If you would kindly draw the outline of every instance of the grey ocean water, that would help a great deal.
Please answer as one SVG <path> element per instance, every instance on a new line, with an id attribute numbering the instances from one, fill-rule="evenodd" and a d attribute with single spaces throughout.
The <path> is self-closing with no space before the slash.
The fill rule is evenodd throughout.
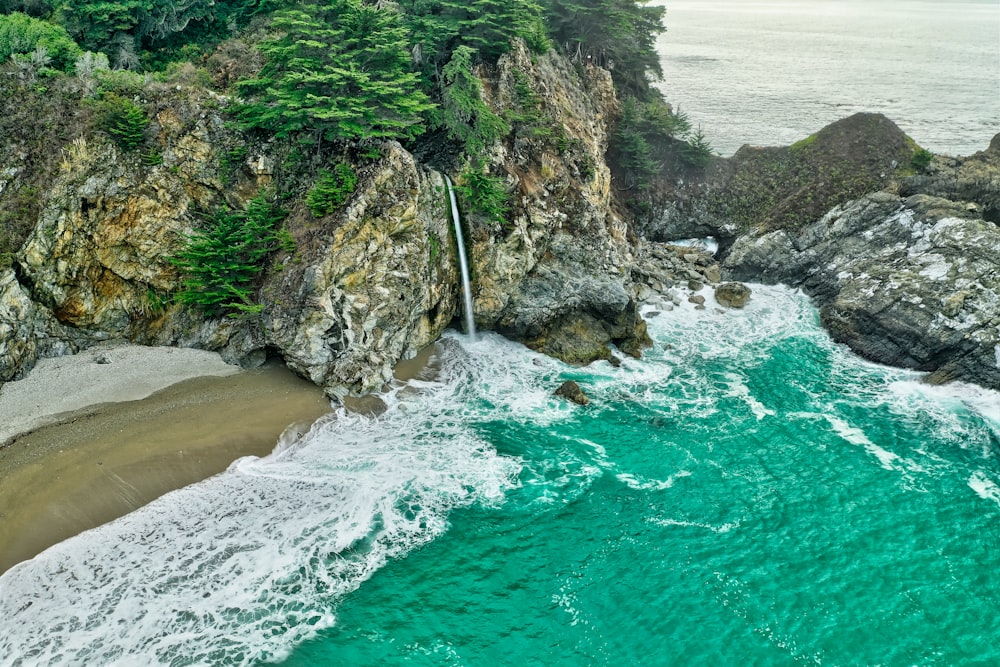
<path id="1" fill-rule="evenodd" d="M 762 146 L 790 144 L 845 116 L 862 110 L 885 113 L 922 146 L 940 154 L 967 155 L 986 148 L 992 136 L 1000 131 L 1000 2 L 993 0 L 976 2 L 891 0 L 726 0 L 722 1 L 682 0 L 665 2 L 667 31 L 658 41 L 664 72 L 663 90 L 668 100 L 690 116 L 721 155 L 730 155 L 744 143 Z"/>

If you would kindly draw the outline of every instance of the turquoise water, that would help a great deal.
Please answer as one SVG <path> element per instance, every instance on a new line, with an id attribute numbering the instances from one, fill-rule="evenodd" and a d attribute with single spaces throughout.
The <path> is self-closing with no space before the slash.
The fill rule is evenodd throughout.
<path id="1" fill-rule="evenodd" d="M 974 387 L 925 388 L 914 374 L 867 364 L 828 340 L 805 296 L 781 288 L 758 287 L 746 312 L 678 309 L 649 319 L 656 346 L 644 360 L 574 369 L 488 334 L 471 344 L 455 333 L 443 340 L 437 376 L 391 394 L 389 412 L 375 420 L 341 413 L 267 459 L 243 459 L 221 476 L 171 494 L 126 518 L 58 545 L 0 578 L 0 664 L 61 664 L 512 665 L 970 665 L 1000 663 L 1000 457 L 1000 399 Z M 593 400 L 582 409 L 550 396 L 563 379 L 577 379 Z"/>

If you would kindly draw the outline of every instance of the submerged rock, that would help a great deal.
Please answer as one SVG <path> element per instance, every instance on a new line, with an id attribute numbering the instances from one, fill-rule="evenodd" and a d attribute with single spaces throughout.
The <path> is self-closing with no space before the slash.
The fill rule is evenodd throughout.
<path id="1" fill-rule="evenodd" d="M 749 301 L 753 291 L 747 286 L 738 282 L 728 282 L 718 285 L 715 289 L 714 295 L 717 302 L 721 305 L 728 308 L 743 308 Z"/>
<path id="2" fill-rule="evenodd" d="M 586 405 L 590 403 L 589 399 L 576 382 L 572 381 L 566 381 L 553 393 L 556 395 L 565 398 L 579 405 Z"/>

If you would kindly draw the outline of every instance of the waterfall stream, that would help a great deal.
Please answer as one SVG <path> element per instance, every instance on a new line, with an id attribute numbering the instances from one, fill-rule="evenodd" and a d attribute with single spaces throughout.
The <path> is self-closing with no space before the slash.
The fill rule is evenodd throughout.
<path id="1" fill-rule="evenodd" d="M 451 179 L 445 174 L 445 180 L 447 185 L 456 240 L 462 284 L 464 304 L 464 320 L 466 333 L 474 338 L 476 332 L 473 314 L 473 306 L 472 295 L 468 264 L 461 227 L 461 220 L 453 185 Z"/>

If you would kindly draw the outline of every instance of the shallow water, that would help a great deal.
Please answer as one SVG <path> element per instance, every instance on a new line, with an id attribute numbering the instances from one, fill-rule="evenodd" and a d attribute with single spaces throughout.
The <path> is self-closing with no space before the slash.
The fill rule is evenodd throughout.
<path id="1" fill-rule="evenodd" d="M 861 111 L 883 112 L 922 146 L 939 154 L 968 155 L 985 148 L 1000 129 L 1000 4 L 993 0 L 936 2 L 912 0 L 673 0 L 665 3 L 667 32 L 658 41 L 665 76 L 661 86 L 668 101 L 686 112 L 720 154 L 730 155 L 744 143 L 762 146 L 789 145 L 846 116 Z"/>
<path id="2" fill-rule="evenodd" d="M 645 360 L 573 369 L 490 334 L 471 345 L 452 333 L 440 348 L 440 377 L 386 397 L 389 409 L 377 419 L 341 413 L 268 458 L 240 460 L 221 477 L 175 492 L 108 526 L 68 540 L 0 578 L 0 664 L 46 664 L 61 656 L 69 664 L 248 664 L 284 660 L 288 665 L 679 664 L 987 664 L 999 661 L 1000 589 L 995 579 L 1000 511 L 1000 396 L 970 387 L 928 388 L 914 374 L 867 364 L 827 339 L 807 298 L 788 290 L 758 286 L 746 311 L 679 310 L 649 319 L 655 346 Z M 565 379 L 577 379 L 594 402 L 580 409 L 550 394 Z"/>

